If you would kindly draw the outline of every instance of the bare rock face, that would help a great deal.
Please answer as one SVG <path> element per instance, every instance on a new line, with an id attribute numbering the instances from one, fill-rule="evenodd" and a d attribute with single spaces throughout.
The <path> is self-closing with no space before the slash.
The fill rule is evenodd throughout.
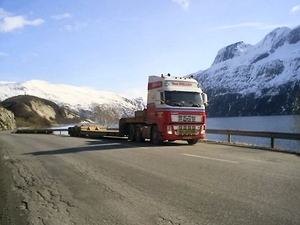
<path id="1" fill-rule="evenodd" d="M 16 123 L 14 115 L 12 112 L 8 110 L 3 107 L 0 106 L 0 130 L 11 130 L 16 129 Z"/>
<path id="2" fill-rule="evenodd" d="M 18 95 L 20 96 L 15 96 L 7 99 L 0 103 L 4 107 L 9 110 L 15 115 L 17 127 L 24 127 L 39 128 L 55 126 L 59 124 L 79 123 L 82 119 L 77 115 L 69 111 L 64 108 L 59 106 L 53 102 L 46 99 L 39 98 L 35 96 L 25 95 Z"/>

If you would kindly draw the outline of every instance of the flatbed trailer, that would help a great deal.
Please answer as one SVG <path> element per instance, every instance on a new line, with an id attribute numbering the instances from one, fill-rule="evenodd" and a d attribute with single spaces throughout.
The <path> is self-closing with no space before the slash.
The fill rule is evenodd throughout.
<path id="1" fill-rule="evenodd" d="M 113 128 L 109 128 L 104 126 L 90 125 L 80 125 L 82 126 L 77 125 L 72 127 L 68 127 L 68 134 L 72 137 L 88 137 L 99 138 L 107 136 L 118 137 L 128 137 L 130 134 L 130 129 L 133 125 L 134 127 L 138 124 L 141 125 L 145 125 L 146 110 L 142 110 L 144 111 L 136 111 L 134 117 L 125 118 L 121 118 L 119 121 L 119 129 Z"/>
<path id="2" fill-rule="evenodd" d="M 94 125 L 84 125 L 80 126 L 68 127 L 68 134 L 72 137 L 93 137 L 97 138 L 107 136 L 119 136 L 119 130 L 117 129 L 109 129 L 105 127 L 101 127 Z"/>
<path id="3" fill-rule="evenodd" d="M 73 137 L 102 137 L 106 136 L 119 137 L 127 137 L 131 141 L 141 142 L 148 138 L 154 145 L 158 145 L 165 141 L 185 140 L 191 145 L 196 144 L 201 139 L 205 139 L 206 119 L 205 107 L 207 104 L 207 96 L 202 90 L 199 83 L 192 77 L 185 78 L 172 76 L 169 74 L 166 76 L 162 74 L 161 76 L 149 76 L 148 83 L 147 108 L 142 111 L 136 111 L 134 117 L 119 119 L 119 129 L 111 129 L 102 126 L 88 125 L 69 127 L 68 130 L 69 135 Z"/>

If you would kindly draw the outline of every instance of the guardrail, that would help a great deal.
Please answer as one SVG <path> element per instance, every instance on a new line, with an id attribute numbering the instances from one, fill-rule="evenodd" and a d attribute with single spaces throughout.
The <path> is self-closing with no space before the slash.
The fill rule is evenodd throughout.
<path id="1" fill-rule="evenodd" d="M 274 132 L 267 132 L 251 131 L 231 130 L 208 129 L 207 129 L 206 132 L 206 133 L 215 134 L 227 135 L 228 144 L 229 143 L 231 143 L 231 136 L 235 135 L 236 136 L 248 136 L 255 137 L 270 138 L 270 147 L 273 148 L 275 147 L 274 140 L 276 139 L 280 139 L 299 140 L 300 142 L 300 133 L 294 133 Z"/>
<path id="2" fill-rule="evenodd" d="M 283 139 L 296 140 L 300 141 L 300 133 L 294 133 L 274 132 L 268 132 L 252 131 L 232 130 L 206 129 L 206 133 L 214 134 L 227 135 L 228 144 L 229 143 L 231 143 L 231 137 L 234 136 L 248 136 L 253 137 L 270 138 L 270 147 L 273 148 L 275 147 L 275 139 Z M 63 132 L 64 132 L 69 130 L 66 128 L 57 128 L 49 129 L 51 128 L 47 129 L 19 129 L 15 132 L 18 133 L 26 133 L 47 134 L 51 134 L 56 131 L 56 132 L 60 132 L 60 136 L 62 131 Z"/>
<path id="3" fill-rule="evenodd" d="M 61 136 L 61 132 L 65 131 L 69 131 L 68 130 L 67 128 L 56 128 L 58 129 L 54 128 L 53 129 L 51 128 L 50 128 L 46 129 L 48 128 L 42 129 L 44 128 L 41 128 L 37 129 L 18 129 L 14 132 L 17 133 L 25 133 L 29 134 L 33 133 L 40 134 L 53 134 L 53 132 L 60 132 L 60 134 Z"/>

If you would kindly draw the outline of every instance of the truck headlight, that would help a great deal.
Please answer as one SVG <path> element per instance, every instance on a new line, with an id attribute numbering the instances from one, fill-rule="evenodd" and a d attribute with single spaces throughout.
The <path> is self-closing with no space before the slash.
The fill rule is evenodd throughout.
<path id="1" fill-rule="evenodd" d="M 172 134 L 172 126 L 168 125 L 167 128 L 167 132 L 168 134 Z"/>

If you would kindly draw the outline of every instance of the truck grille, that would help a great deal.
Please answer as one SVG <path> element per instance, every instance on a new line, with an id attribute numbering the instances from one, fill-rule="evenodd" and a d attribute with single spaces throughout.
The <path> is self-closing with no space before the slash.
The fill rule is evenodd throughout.
<path id="1" fill-rule="evenodd" d="M 175 134 L 178 135 L 198 135 L 200 130 L 200 126 L 193 126 L 185 125 L 187 126 L 183 125 L 185 126 L 174 126 Z"/>

